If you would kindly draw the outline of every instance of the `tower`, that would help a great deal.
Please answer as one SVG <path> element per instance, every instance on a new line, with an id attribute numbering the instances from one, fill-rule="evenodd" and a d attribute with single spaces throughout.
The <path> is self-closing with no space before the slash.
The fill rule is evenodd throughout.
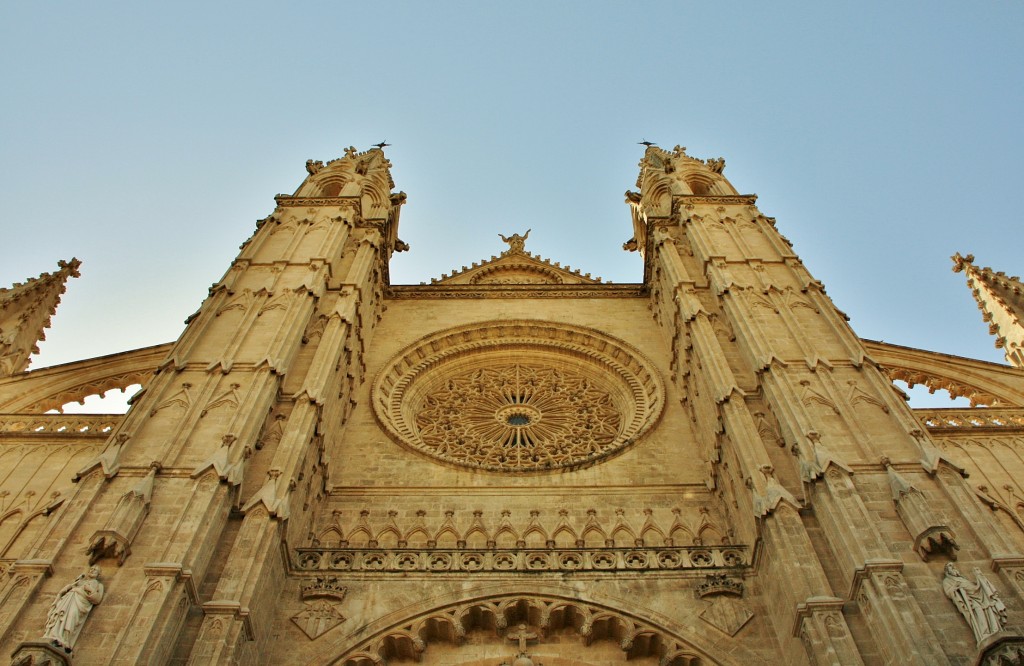
<path id="1" fill-rule="evenodd" d="M 391 253 L 410 249 L 397 235 L 402 204 L 382 150 L 356 151 L 328 163 L 308 161 L 306 180 L 258 226 L 175 343 L 0 378 L 0 458 L 10 471 L 0 515 L 0 641 L 15 663 L 198 664 L 457 664 L 469 666 L 637 663 L 664 666 L 755 663 L 875 664 L 1020 663 L 1024 650 L 1024 500 L 1017 501 L 1024 442 L 1024 370 L 860 339 L 769 218 L 726 179 L 723 161 L 650 146 L 642 157 L 636 192 L 626 192 L 633 235 L 624 245 L 644 262 L 643 283 L 613 285 L 529 251 L 529 231 L 509 230 L 504 251 L 422 285 L 392 285 L 387 271 Z M 137 381 L 145 386 L 126 415 L 71 416 L 43 413 L 69 398 Z M 988 409 L 912 411 L 892 385 L 893 378 L 953 389 Z M 50 611 L 78 589 L 90 599 L 73 623 Z"/>

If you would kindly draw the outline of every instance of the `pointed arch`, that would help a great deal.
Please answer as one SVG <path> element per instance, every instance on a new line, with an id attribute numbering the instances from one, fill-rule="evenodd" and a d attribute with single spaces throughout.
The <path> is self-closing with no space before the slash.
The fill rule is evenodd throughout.
<path id="1" fill-rule="evenodd" d="M 528 547 L 546 545 L 549 540 L 547 533 L 542 526 L 537 523 L 531 523 L 525 530 L 522 536 L 522 540 L 525 541 Z"/>
<path id="2" fill-rule="evenodd" d="M 339 526 L 332 525 L 322 531 L 317 536 L 317 542 L 323 547 L 328 548 L 337 547 L 344 541 L 344 536 Z"/>
<path id="3" fill-rule="evenodd" d="M 569 547 L 575 545 L 580 538 L 568 523 L 563 521 L 556 528 L 550 537 L 558 547 Z"/>
<path id="4" fill-rule="evenodd" d="M 379 548 L 392 548 L 399 547 L 399 542 L 403 540 L 401 533 L 395 525 L 391 524 L 387 524 L 377 534 L 375 539 Z"/>
<path id="5" fill-rule="evenodd" d="M 595 522 L 586 526 L 582 533 L 582 539 L 586 546 L 606 546 L 609 539 L 608 534 Z"/>
<path id="6" fill-rule="evenodd" d="M 443 524 L 434 537 L 434 542 L 440 547 L 452 547 L 456 545 L 462 540 L 461 536 L 452 524 Z"/>
<path id="7" fill-rule="evenodd" d="M 404 540 L 411 547 L 422 547 L 427 545 L 431 540 L 431 536 L 424 525 L 418 524 L 409 530 L 406 534 Z"/>
<path id="8" fill-rule="evenodd" d="M 508 628 L 524 622 L 540 630 L 542 637 L 538 646 L 545 644 L 542 636 L 558 632 L 561 637 L 576 635 L 579 640 L 579 655 L 584 658 L 586 648 L 598 641 L 612 641 L 624 652 L 624 659 L 656 658 L 665 666 L 699 666 L 745 664 L 765 664 L 763 660 L 736 641 L 709 635 L 701 630 L 695 614 L 701 609 L 695 607 L 689 612 L 693 617 L 679 617 L 676 622 L 640 609 L 625 610 L 599 599 L 570 597 L 545 592 L 505 590 L 459 600 L 454 593 L 425 601 L 398 613 L 389 613 L 382 619 L 362 627 L 353 634 L 336 638 L 332 644 L 325 644 L 315 663 L 336 666 L 371 666 L 401 659 L 429 662 L 432 644 L 441 642 L 455 646 L 475 644 L 464 639 L 470 632 L 494 632 L 499 640 Z M 324 661 L 324 654 L 338 655 Z"/>
<path id="9" fill-rule="evenodd" d="M 464 538 L 468 548 L 477 548 L 484 547 L 492 541 L 491 537 L 483 526 L 478 523 L 474 523 L 467 531 Z"/>
<path id="10" fill-rule="evenodd" d="M 515 547 L 520 540 L 520 536 L 510 524 L 502 524 L 495 533 L 494 540 L 498 548 L 508 548 Z"/>

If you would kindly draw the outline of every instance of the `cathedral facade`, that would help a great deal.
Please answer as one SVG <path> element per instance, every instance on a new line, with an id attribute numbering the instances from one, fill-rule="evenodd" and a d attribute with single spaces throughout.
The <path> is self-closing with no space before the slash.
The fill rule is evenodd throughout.
<path id="1" fill-rule="evenodd" d="M 280 197 L 173 343 L 27 372 L 28 359 L 78 262 L 0 292 L 0 652 L 14 664 L 223 664 L 537 666 L 807 664 L 1024 664 L 1024 344 L 1020 282 L 955 255 L 954 270 L 963 271 L 1010 366 L 860 339 L 752 196 L 738 193 L 723 174 L 724 162 L 649 146 L 641 162 L 636 192 L 627 192 L 632 237 L 623 246 L 643 258 L 643 282 L 612 285 L 529 252 L 529 232 L 506 235 L 501 253 L 419 286 L 390 284 L 389 259 L 409 247 L 397 236 L 404 193 L 397 192 L 381 148 L 306 165 L 308 175 L 293 195 Z M 143 386 L 125 415 L 59 414 L 67 402 L 135 384 Z M 972 408 L 910 409 L 893 379 L 969 397 Z"/>

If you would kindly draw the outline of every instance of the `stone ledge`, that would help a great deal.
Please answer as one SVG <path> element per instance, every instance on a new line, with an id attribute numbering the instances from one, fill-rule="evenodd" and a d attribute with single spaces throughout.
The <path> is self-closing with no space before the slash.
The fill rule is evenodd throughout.
<path id="1" fill-rule="evenodd" d="M 41 642 L 22 642 L 12 656 L 11 666 L 72 666 L 71 655 L 59 648 L 55 647 L 48 643 Z"/>

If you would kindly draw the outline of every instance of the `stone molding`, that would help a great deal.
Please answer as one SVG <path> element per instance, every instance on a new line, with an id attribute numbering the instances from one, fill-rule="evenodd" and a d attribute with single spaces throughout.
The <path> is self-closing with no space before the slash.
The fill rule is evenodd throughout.
<path id="1" fill-rule="evenodd" d="M 276 205 L 280 207 L 319 207 L 332 206 L 354 208 L 358 208 L 360 204 L 361 196 L 335 197 L 299 197 L 284 195 L 277 195 L 275 198 Z"/>
<path id="2" fill-rule="evenodd" d="M 386 293 L 387 298 L 396 300 L 417 299 L 449 299 L 530 298 L 642 298 L 647 296 L 646 286 L 639 284 L 561 284 L 543 285 L 533 284 L 511 285 L 505 284 L 425 285 L 398 285 L 387 288 Z"/>
<path id="3" fill-rule="evenodd" d="M 300 548 L 295 550 L 293 568 L 297 572 L 339 571 L 390 574 L 426 573 L 448 574 L 572 572 L 607 573 L 636 571 L 653 572 L 683 572 L 703 575 L 713 571 L 737 572 L 751 567 L 751 549 L 742 545 L 723 546 L 616 548 L 470 549 L 360 549 L 338 548 Z"/>
<path id="4" fill-rule="evenodd" d="M 757 200 L 757 195 L 752 194 L 748 195 L 727 195 L 715 196 L 693 195 L 685 195 L 675 194 L 672 198 L 679 201 L 686 205 L 755 205 Z"/>

